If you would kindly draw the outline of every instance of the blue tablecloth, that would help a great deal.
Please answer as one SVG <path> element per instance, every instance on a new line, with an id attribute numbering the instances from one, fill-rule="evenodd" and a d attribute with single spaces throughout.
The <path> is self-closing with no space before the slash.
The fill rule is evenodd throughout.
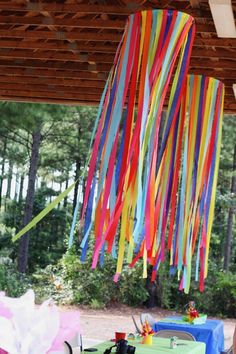
<path id="1" fill-rule="evenodd" d="M 219 320 L 208 320 L 204 323 L 206 324 L 196 325 L 184 323 L 182 324 L 175 323 L 171 323 L 171 319 L 176 320 L 182 317 L 172 317 L 169 322 L 164 322 L 158 321 L 153 327 L 154 331 L 156 332 L 160 330 L 172 330 L 185 331 L 190 333 L 194 336 L 197 341 L 206 343 L 206 354 L 218 354 L 224 350 L 224 329 L 223 322 Z"/>

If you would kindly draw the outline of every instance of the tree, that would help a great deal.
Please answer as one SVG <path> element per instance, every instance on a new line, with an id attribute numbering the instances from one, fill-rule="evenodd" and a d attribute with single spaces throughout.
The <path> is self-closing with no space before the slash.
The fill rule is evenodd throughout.
<path id="1" fill-rule="evenodd" d="M 62 119 L 62 115 L 65 111 L 62 106 L 43 105 L 31 104 L 18 104 L 10 103 L 1 105 L 2 122 L 3 128 L 0 132 L 4 138 L 7 131 L 7 139 L 25 147 L 28 152 L 28 182 L 25 208 L 22 226 L 24 226 L 31 220 L 32 216 L 34 198 L 35 188 L 35 184 L 37 173 L 39 158 L 39 150 L 41 142 L 48 133 L 48 121 L 51 130 L 55 121 Z M 20 272 L 25 273 L 27 268 L 28 258 L 29 235 L 26 234 L 20 241 L 18 256 L 18 268 Z M 10 165 L 13 165 L 14 160 L 11 159 Z"/>
<path id="2" fill-rule="evenodd" d="M 225 116 L 223 121 L 222 138 L 220 162 L 218 178 L 215 211 L 210 250 L 211 254 L 210 258 L 214 259 L 218 265 L 218 269 L 224 269 L 228 268 L 233 270 L 234 262 L 230 261 L 235 254 L 235 246 L 236 226 L 234 222 L 235 206 L 235 192 L 233 192 L 234 178 L 235 170 L 233 173 L 234 158 L 236 123 L 236 117 L 231 115 L 229 116 Z M 226 255 L 230 251 L 231 258 Z M 229 266 L 226 266 L 227 262 Z"/>
<path id="3" fill-rule="evenodd" d="M 40 121 L 32 135 L 32 147 L 30 161 L 28 177 L 28 183 L 26 199 L 24 218 L 22 227 L 26 226 L 32 218 L 33 206 L 35 190 L 35 183 L 37 172 L 39 155 L 39 151 L 41 139 L 41 134 L 42 124 Z M 25 233 L 20 240 L 19 246 L 18 261 L 18 268 L 19 272 L 24 273 L 26 272 L 28 263 L 28 257 L 29 237 L 29 233 Z"/>
<path id="4" fill-rule="evenodd" d="M 230 258 L 232 245 L 233 237 L 233 221 L 236 210 L 236 206 L 233 202 L 233 204 L 229 206 L 227 229 L 225 245 L 224 260 L 224 268 L 227 272 L 229 270 L 230 262 Z M 235 176 L 236 170 L 236 143 L 234 146 L 233 162 L 232 167 L 231 189 L 232 196 L 236 196 L 236 174 Z"/>
<path id="5" fill-rule="evenodd" d="M 1 167 L 0 184 L 0 209 L 1 211 L 2 201 L 2 194 L 3 184 L 5 169 L 6 152 L 7 148 L 7 138 L 4 138 L 3 140 L 3 144 L 1 154 L 2 159 L 1 163 Z"/>

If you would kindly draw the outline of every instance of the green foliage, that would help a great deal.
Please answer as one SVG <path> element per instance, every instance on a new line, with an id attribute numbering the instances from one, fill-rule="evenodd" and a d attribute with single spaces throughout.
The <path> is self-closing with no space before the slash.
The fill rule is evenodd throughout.
<path id="1" fill-rule="evenodd" d="M 233 172 L 233 163 L 234 147 L 236 139 L 236 117 L 232 115 L 228 116 L 225 116 L 223 121 L 222 138 L 220 162 L 217 185 L 217 189 L 214 220 L 212 233 L 211 244 L 212 255 L 217 262 L 218 266 L 218 270 L 222 268 L 223 262 L 224 248 L 226 247 L 227 225 L 229 208 L 236 205 L 236 195 L 231 192 L 231 187 Z M 231 257 L 230 268 L 233 273 L 236 269 L 235 267 L 236 251 L 236 229 L 235 214 L 234 219 L 232 233 Z"/>
<path id="2" fill-rule="evenodd" d="M 211 293 L 212 299 L 212 303 L 214 307 L 217 314 L 225 315 L 229 317 L 236 318 L 236 274 L 230 273 L 224 273 L 222 272 L 217 274 L 216 281 L 213 285 L 213 288 Z"/>
<path id="3" fill-rule="evenodd" d="M 11 239 L 12 237 L 15 233 L 15 228 L 9 227 L 5 225 L 7 224 L 0 223 L 0 263 L 4 263 L 4 260 L 5 258 L 7 263 L 11 262 L 10 263 L 14 260 L 16 251 L 16 245 L 15 247 L 11 247 Z"/>
<path id="4" fill-rule="evenodd" d="M 142 262 L 139 262 L 134 269 L 127 266 L 125 266 L 121 275 L 119 283 L 119 296 L 118 300 L 123 303 L 132 306 L 139 306 L 144 304 L 148 297 L 148 293 L 146 287 L 146 279 L 142 279 L 142 266 L 143 266 Z"/>
<path id="5" fill-rule="evenodd" d="M 25 293 L 31 286 L 31 284 L 29 278 L 24 276 L 21 274 L 17 272 L 16 268 L 11 262 L 10 258 L 7 259 L 6 257 L 0 257 L 0 290 L 5 292 L 7 296 L 14 297 L 18 297 Z"/>
<path id="6" fill-rule="evenodd" d="M 86 262 L 81 263 L 77 254 L 73 248 L 65 254 L 57 267 L 48 266 L 45 270 L 40 270 L 33 276 L 34 288 L 41 299 L 51 295 L 58 303 L 77 304 L 84 304 L 89 305 L 93 308 L 101 308 L 111 303 L 119 302 L 134 306 L 138 305 L 142 305 L 147 298 L 147 292 L 145 288 L 145 281 L 141 279 L 140 266 L 135 269 L 125 268 L 120 280 L 118 283 L 113 282 L 112 278 L 115 273 L 116 265 L 116 261 L 107 255 L 104 267 L 99 267 L 95 270 L 91 270 L 91 252 Z"/>
<path id="7" fill-rule="evenodd" d="M 210 261 L 208 276 L 205 281 L 205 288 L 203 293 L 199 292 L 199 284 L 192 280 L 192 282 L 189 294 L 185 294 L 178 289 L 178 283 L 177 276 L 168 276 L 167 269 L 164 269 L 159 272 L 159 278 L 157 286 L 158 304 L 162 307 L 169 309 L 174 309 L 178 311 L 182 308 L 184 311 L 184 306 L 191 300 L 195 301 L 197 308 L 201 313 L 205 313 L 209 315 L 226 316 L 232 318 L 236 318 L 236 274 L 223 272 L 218 270 L 218 266 L 214 263 Z"/>
<path id="8" fill-rule="evenodd" d="M 157 296 L 157 305 L 163 308 L 165 308 L 169 309 L 173 307 L 171 295 L 171 289 L 170 285 L 171 283 L 173 287 L 173 282 L 170 275 L 168 270 L 169 266 L 166 264 L 161 264 L 158 270 L 157 277 L 157 283 L 156 287 L 157 291 L 156 298 Z"/>
<path id="9" fill-rule="evenodd" d="M 34 273 L 32 275 L 32 280 L 33 288 L 35 292 L 36 296 L 36 301 L 40 303 L 48 298 L 53 298 L 56 303 L 65 305 L 73 303 L 74 296 L 71 281 L 64 282 L 61 272 L 61 268 L 56 266 L 49 265 L 44 269 L 39 269 Z"/>

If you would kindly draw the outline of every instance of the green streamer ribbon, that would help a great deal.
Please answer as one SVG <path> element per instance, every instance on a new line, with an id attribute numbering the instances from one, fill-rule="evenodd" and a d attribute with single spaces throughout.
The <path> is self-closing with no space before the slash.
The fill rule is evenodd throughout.
<path id="1" fill-rule="evenodd" d="M 78 182 L 76 181 L 71 185 L 56 198 L 44 209 L 29 223 L 15 235 L 12 237 L 12 241 L 14 242 L 36 225 L 39 221 L 49 213 L 60 201 L 66 197 L 75 186 L 75 184 Z"/>

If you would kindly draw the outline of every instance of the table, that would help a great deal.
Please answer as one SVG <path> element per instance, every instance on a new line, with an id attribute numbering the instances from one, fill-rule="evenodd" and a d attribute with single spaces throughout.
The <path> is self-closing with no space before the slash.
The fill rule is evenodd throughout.
<path id="1" fill-rule="evenodd" d="M 157 338 L 153 337 L 153 343 L 151 346 L 143 344 L 141 344 L 141 339 L 131 340 L 129 341 L 129 345 L 135 346 L 136 348 L 135 354 L 163 354 L 167 353 L 172 354 L 205 354 L 205 343 L 197 342 L 192 341 L 178 340 L 178 347 L 175 349 L 170 349 L 170 339 L 161 338 Z M 103 354 L 106 349 L 112 347 L 112 342 L 105 342 L 94 346 L 99 350 L 93 354 Z M 115 352 L 115 348 L 113 348 L 111 353 L 114 354 Z"/>
<path id="2" fill-rule="evenodd" d="M 196 341 L 203 342 L 206 344 L 206 354 L 217 354 L 221 353 L 224 349 L 224 329 L 223 322 L 219 320 L 208 320 L 203 324 L 194 325 L 181 321 L 181 317 L 171 317 L 161 321 L 157 322 L 153 327 L 154 331 L 156 332 L 160 330 L 172 330 L 185 331 L 191 333 L 195 337 Z"/>

